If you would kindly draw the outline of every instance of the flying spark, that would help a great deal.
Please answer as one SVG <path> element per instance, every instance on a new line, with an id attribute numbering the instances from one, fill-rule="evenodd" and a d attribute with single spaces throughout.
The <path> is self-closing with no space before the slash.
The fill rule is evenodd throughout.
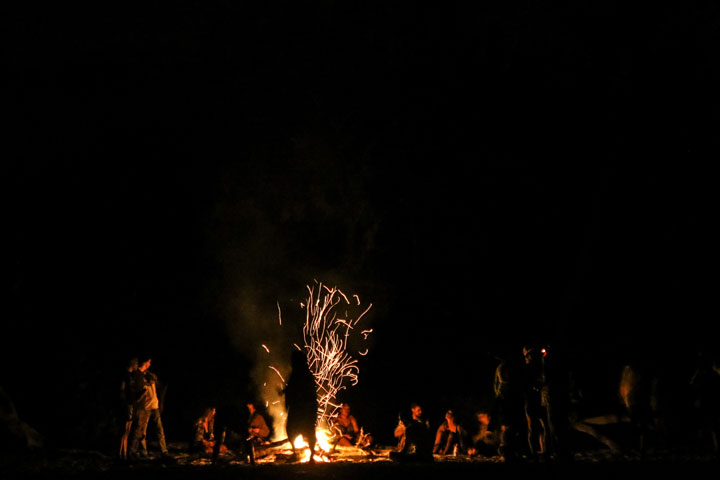
<path id="1" fill-rule="evenodd" d="M 343 318 L 338 318 L 335 310 L 351 304 L 346 295 L 335 287 L 331 288 L 319 283 L 317 290 L 309 286 L 306 312 L 306 319 L 303 331 L 303 336 L 309 367 L 316 379 L 319 409 L 318 414 L 318 425 L 326 425 L 329 419 L 335 415 L 339 407 L 335 399 L 340 390 L 345 389 L 348 383 L 353 386 L 358 383 L 359 368 L 356 360 L 348 351 L 348 342 L 351 332 L 363 316 L 368 312 L 372 305 L 368 306 L 360 315 L 354 318 L 346 312 Z M 362 333 L 365 339 L 372 330 L 364 330 Z M 363 352 L 358 352 L 362 357 L 369 352 L 366 348 Z M 358 295 L 352 296 L 359 301 Z"/>
<path id="2" fill-rule="evenodd" d="M 275 371 L 280 378 L 283 383 L 284 385 L 285 383 L 285 381 L 282 375 L 281 374 L 278 369 L 273 366 L 269 366 L 269 368 Z"/>

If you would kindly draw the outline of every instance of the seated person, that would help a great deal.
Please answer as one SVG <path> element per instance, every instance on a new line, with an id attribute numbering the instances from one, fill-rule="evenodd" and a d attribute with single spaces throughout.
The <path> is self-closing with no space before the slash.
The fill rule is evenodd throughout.
<path id="1" fill-rule="evenodd" d="M 203 413 L 195 422 L 193 439 L 190 448 L 193 451 L 211 454 L 215 443 L 214 433 L 214 424 L 216 409 L 214 408 L 206 408 Z"/>
<path id="2" fill-rule="evenodd" d="M 485 456 L 493 456 L 498 455 L 499 441 L 499 436 L 496 432 L 489 429 L 490 421 L 490 415 L 485 411 L 480 411 L 476 413 L 478 424 L 479 424 L 477 433 L 472 438 L 472 446 L 468 449 L 468 453 L 471 455 L 479 454 Z"/>
<path id="3" fill-rule="evenodd" d="M 341 446 L 354 446 L 365 447 L 370 445 L 372 441 L 371 436 L 363 434 L 359 427 L 356 418 L 350 414 L 350 406 L 346 403 L 342 403 L 340 413 L 331 419 L 331 424 L 334 431 L 337 435 L 335 444 Z"/>
<path id="4" fill-rule="evenodd" d="M 461 426 L 456 422 L 454 414 L 452 410 L 448 410 L 445 415 L 445 420 L 437 430 L 433 450 L 433 454 L 438 454 L 447 455 L 452 453 L 456 450 L 464 452 L 464 439 L 465 433 Z"/>
<path id="5" fill-rule="evenodd" d="M 252 444 L 248 439 L 248 418 L 242 405 L 246 405 L 246 402 L 231 397 L 226 399 L 224 403 L 218 405 L 214 420 L 214 444 L 212 454 L 212 463 L 215 464 L 219 457 L 220 453 L 231 451 L 242 458 L 248 458 L 252 464 L 254 460 Z"/>
<path id="6" fill-rule="evenodd" d="M 263 415 L 257 411 L 255 402 L 248 402 L 247 407 L 249 412 L 248 425 L 248 430 L 249 436 L 248 441 L 250 441 L 257 445 L 268 442 L 271 433 Z"/>
<path id="7" fill-rule="evenodd" d="M 347 403 L 343 403 L 339 414 L 332 418 L 332 426 L 339 436 L 336 442 L 337 445 L 342 446 L 351 446 L 355 445 L 358 436 L 360 432 L 356 419 L 350 413 L 350 407 Z"/>
<path id="8" fill-rule="evenodd" d="M 407 461 L 413 460 L 418 461 L 432 461 L 432 434 L 430 430 L 429 424 L 422 416 L 422 407 L 416 403 L 412 403 L 411 408 L 412 418 L 405 424 L 401 419 L 395 430 L 394 434 L 398 441 L 398 451 L 390 453 L 390 458 L 394 460 Z"/>

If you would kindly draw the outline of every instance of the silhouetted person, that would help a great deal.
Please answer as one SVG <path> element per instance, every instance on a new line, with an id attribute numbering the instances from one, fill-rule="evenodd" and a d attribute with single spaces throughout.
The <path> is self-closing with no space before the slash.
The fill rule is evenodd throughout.
<path id="1" fill-rule="evenodd" d="M 144 384 L 142 377 L 136 374 L 138 367 L 139 360 L 136 358 L 132 358 L 127 367 L 121 383 L 121 398 L 123 418 L 125 419 L 124 430 L 121 439 L 119 454 L 120 459 L 127 459 L 128 443 L 134 419 L 134 405 L 142 391 Z M 142 382 L 142 385 L 138 385 L 138 382 Z"/>
<path id="2" fill-rule="evenodd" d="M 572 461 L 573 457 L 568 442 L 568 438 L 570 430 L 570 401 L 571 395 L 570 386 L 571 380 L 570 363 L 567 353 L 568 349 L 559 344 L 552 347 L 546 346 L 541 348 L 544 383 L 541 393 L 541 404 L 544 410 L 546 433 L 546 451 L 559 461 Z"/>
<path id="3" fill-rule="evenodd" d="M 654 379 L 650 371 L 637 363 L 625 365 L 622 369 L 619 388 L 619 395 L 632 424 L 633 430 L 633 435 L 637 441 L 637 447 L 641 456 L 645 454 L 647 436 L 650 432 L 653 420 L 653 415 L 652 411 Z"/>
<path id="4" fill-rule="evenodd" d="M 314 463 L 314 449 L 316 442 L 316 428 L 318 411 L 317 392 L 317 387 L 314 377 L 309 368 L 303 351 L 293 350 L 291 357 L 291 366 L 292 370 L 286 387 L 284 391 L 287 416 L 286 429 L 289 441 L 296 450 L 293 442 L 297 436 L 301 435 L 310 448 L 310 461 Z"/>
<path id="5" fill-rule="evenodd" d="M 698 357 L 698 364 L 690 382 L 694 395 L 693 406 L 697 424 L 696 428 L 700 447 L 704 449 L 708 444 L 716 457 L 720 453 L 720 357 L 716 354 L 708 354 L 703 352 Z"/>
<path id="6" fill-rule="evenodd" d="M 241 456 L 246 458 L 249 463 L 253 464 L 255 459 L 253 450 L 248 448 L 247 436 L 246 432 L 247 416 L 241 407 L 243 403 L 240 399 L 232 400 L 233 395 L 229 394 L 223 397 L 223 401 L 216 409 L 214 420 L 213 430 L 214 442 L 212 452 L 212 464 L 216 464 L 219 457 L 220 453 L 230 449 L 239 451 Z"/>
<path id="7" fill-rule="evenodd" d="M 525 373 L 519 352 L 517 354 L 513 352 L 500 362 L 496 369 L 494 381 L 494 391 L 496 399 L 495 406 L 495 413 L 500 429 L 500 442 L 498 453 L 508 462 L 519 460 L 527 450 L 527 424 L 525 414 L 524 381 Z"/>
<path id="8" fill-rule="evenodd" d="M 547 444 L 548 422 L 546 406 L 547 393 L 548 393 L 544 367 L 544 358 L 545 350 L 535 347 L 523 347 L 526 371 L 525 378 L 525 410 L 527 421 L 528 443 L 531 454 L 539 456 L 546 454 Z"/>

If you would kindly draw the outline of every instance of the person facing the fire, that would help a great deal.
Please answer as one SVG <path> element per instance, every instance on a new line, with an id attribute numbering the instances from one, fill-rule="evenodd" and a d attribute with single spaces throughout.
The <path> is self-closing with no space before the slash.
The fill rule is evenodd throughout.
<path id="1" fill-rule="evenodd" d="M 422 407 L 416 403 L 411 403 L 411 419 L 405 424 L 401 419 L 395 430 L 394 434 L 398 441 L 398 451 L 390 453 L 390 458 L 394 460 L 403 461 L 433 461 L 433 438 L 428 421 L 423 418 Z"/>
<path id="2" fill-rule="evenodd" d="M 216 464 L 221 453 L 223 454 L 229 451 L 233 451 L 241 458 L 247 459 L 251 464 L 254 463 L 254 452 L 252 448 L 248 448 L 250 442 L 246 441 L 247 437 L 245 433 L 247 418 L 244 414 L 244 409 L 240 407 L 245 403 L 238 398 L 232 393 L 226 393 L 220 397 L 223 398 L 216 408 L 213 425 L 213 430 L 214 442 L 212 450 L 211 460 L 212 464 Z"/>
<path id="3" fill-rule="evenodd" d="M 294 349 L 291 356 L 291 372 L 287 385 L 283 391 L 285 398 L 285 403 L 287 414 L 286 429 L 289 441 L 295 450 L 294 440 L 301 435 L 310 448 L 310 462 L 314 462 L 314 449 L 316 441 L 316 429 L 318 409 L 317 392 L 317 387 L 314 376 L 310 370 L 304 352 Z"/>
<path id="4" fill-rule="evenodd" d="M 255 464 L 256 456 L 255 447 L 267 442 L 271 432 L 263 416 L 256 408 L 256 404 L 253 400 L 245 401 L 238 399 L 233 401 L 226 399 L 217 409 L 213 429 L 215 442 L 212 447 L 212 464 L 216 464 L 221 453 L 232 451 L 239 457 L 245 459 L 251 464 Z M 245 404 L 250 416 L 245 417 L 240 406 Z"/>
<path id="5" fill-rule="evenodd" d="M 338 437 L 335 445 L 344 446 L 352 446 L 357 443 L 360 431 L 357 421 L 354 416 L 350 414 L 350 407 L 348 403 L 342 403 L 340 412 L 336 416 L 332 418 L 332 423 L 333 429 L 337 433 Z"/>
<path id="6" fill-rule="evenodd" d="M 191 451 L 202 452 L 207 454 L 211 453 L 215 442 L 214 433 L 214 425 L 216 409 L 212 407 L 205 409 L 200 417 L 195 421 L 195 425 L 193 439 L 191 446 Z"/>
<path id="7" fill-rule="evenodd" d="M 255 401 L 249 401 L 247 404 L 249 414 L 248 423 L 248 432 L 249 436 L 248 440 L 257 445 L 267 442 L 270 436 L 270 430 L 264 417 L 257 409 Z"/>
<path id="8" fill-rule="evenodd" d="M 162 455 L 167 457 L 168 451 L 160 414 L 160 404 L 157 387 L 157 376 L 149 371 L 152 359 L 148 358 L 140 364 L 138 371 L 142 373 L 144 382 L 143 391 L 139 398 L 135 404 L 137 419 L 137 425 L 133 437 L 131 448 L 131 455 L 137 458 L 139 451 L 139 447 L 142 443 L 143 448 L 142 455 L 147 456 L 146 436 L 148 423 L 152 422 L 153 426 Z"/>

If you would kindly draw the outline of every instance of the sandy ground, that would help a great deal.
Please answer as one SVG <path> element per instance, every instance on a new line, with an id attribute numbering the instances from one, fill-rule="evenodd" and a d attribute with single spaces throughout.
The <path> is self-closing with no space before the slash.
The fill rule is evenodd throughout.
<path id="1" fill-rule="evenodd" d="M 182 444 L 169 444 L 170 456 L 165 458 L 152 453 L 149 458 L 133 462 L 123 461 L 95 451 L 79 450 L 58 450 L 50 452 L 13 455 L 3 454 L 0 458 L 0 473 L 3 478 L 138 478 L 183 477 L 283 479 L 290 477 L 306 479 L 361 479 L 382 480 L 386 478 L 410 477 L 417 478 L 476 477 L 480 475 L 530 475 L 548 478 L 606 477 L 634 478 L 651 475 L 693 476 L 706 475 L 709 468 L 717 472 L 718 460 L 710 455 L 689 451 L 654 451 L 642 458 L 636 453 L 613 454 L 607 449 L 598 449 L 576 452 L 572 462 L 524 462 L 516 464 L 504 463 L 500 457 L 435 456 L 434 462 L 423 464 L 399 464 L 389 459 L 390 448 L 376 448 L 369 452 L 353 449 L 344 449 L 325 456 L 322 461 L 314 464 L 300 463 L 286 448 L 263 452 L 255 465 L 250 465 L 247 460 L 231 453 L 223 455 L 217 465 L 211 465 L 208 456 L 187 453 Z"/>

